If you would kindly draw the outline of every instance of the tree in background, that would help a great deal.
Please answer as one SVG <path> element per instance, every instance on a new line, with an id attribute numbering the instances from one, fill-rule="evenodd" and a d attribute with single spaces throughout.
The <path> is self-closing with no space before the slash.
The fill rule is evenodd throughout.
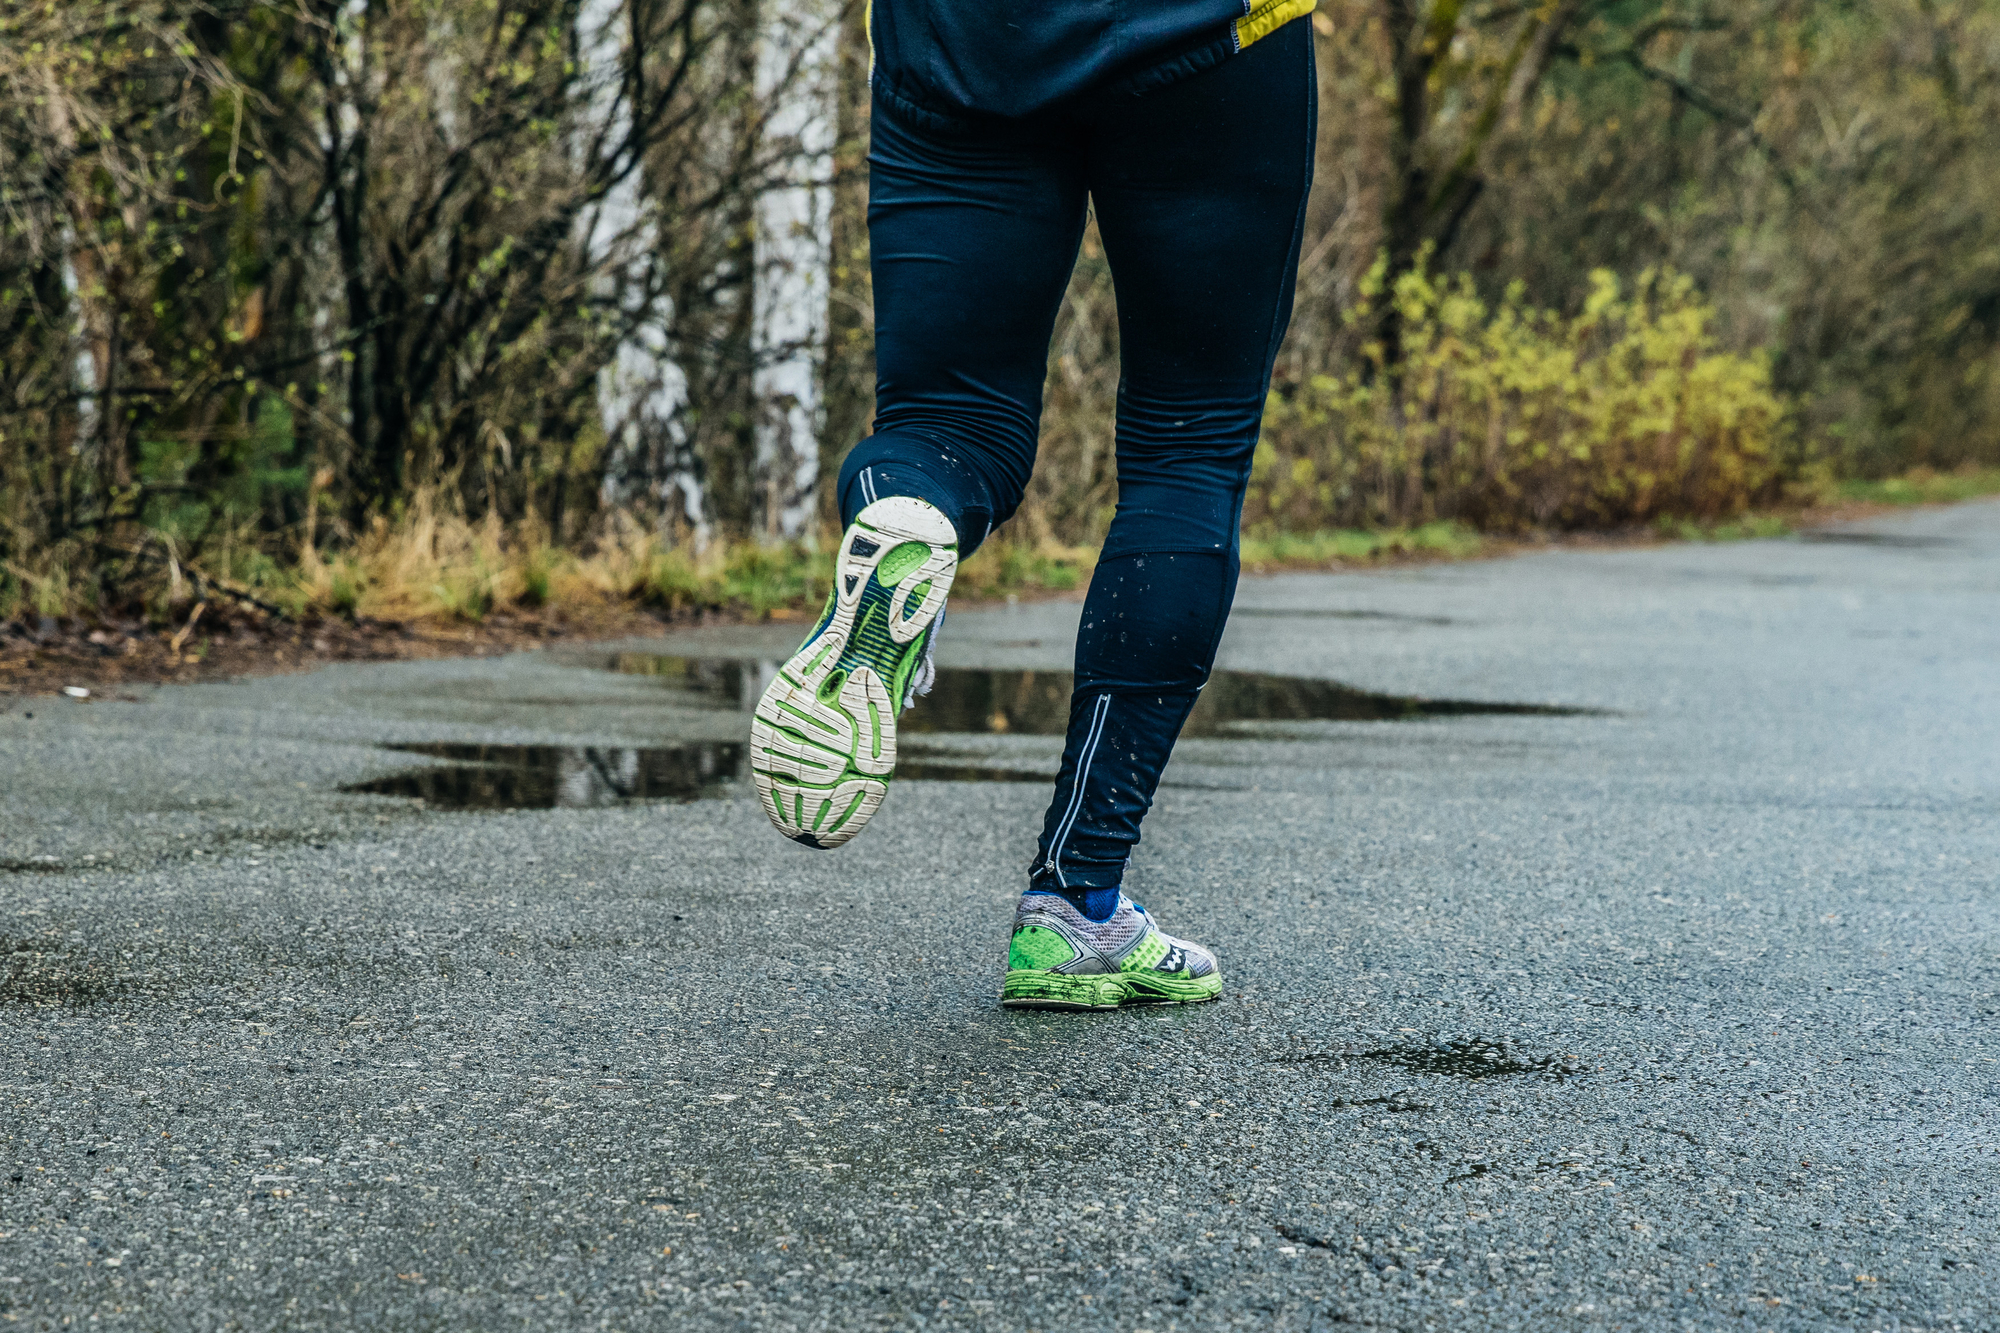
<path id="1" fill-rule="evenodd" d="M 234 82 L 216 52 L 202 50 L 155 5 L 133 5 L 109 13 L 62 5 L 15 13 L 0 22 L 0 441 L 0 557 L 15 557 L 23 544 L 99 537 L 106 522 L 201 481 L 173 483 L 147 475 L 155 422 L 224 418 L 232 411 L 231 351 L 251 311 L 208 289 L 198 311 L 166 299 L 196 274 L 215 274 L 214 239 L 241 193 L 232 169 L 244 150 L 240 119 L 215 113 L 242 105 L 229 94 Z"/>
<path id="2" fill-rule="evenodd" d="M 819 476 L 833 478 L 848 447 L 867 433 L 874 411 L 874 378 L 872 286 L 867 226 L 867 155 L 871 65 L 866 0 L 846 0 L 841 9 L 834 83 L 835 144 L 828 225 L 828 293 Z M 836 498 L 830 485 L 822 485 L 818 497 L 818 515 L 822 526 L 837 526 Z"/>
<path id="3" fill-rule="evenodd" d="M 219 577 L 276 585 L 303 548 L 338 549 L 436 512 L 570 547 L 619 531 L 772 543 L 832 517 L 825 479 L 868 424 L 873 380 L 866 242 L 867 37 L 861 0 L 143 0 L 75 0 L 0 9 L 0 608 L 87 604 L 95 589 Z M 1871 474 L 2000 458 L 2000 0 L 1524 0 L 1324 0 L 1317 16 L 1323 126 L 1293 327 L 1279 358 L 1266 440 L 1293 475 L 1252 498 L 1271 523 L 1404 522 L 1460 513 L 1493 525 L 1631 522 L 1653 504 L 1743 505 L 1825 467 Z M 1512 423 L 1582 422 L 1591 405 L 1514 396 L 1522 365 L 1591 364 L 1608 376 L 1668 313 L 1708 377 L 1659 373 L 1701 421 L 1720 407 L 1685 398 L 1725 383 L 1759 404 L 1744 458 L 1684 474 L 1763 478 L 1732 493 L 1565 471 L 1587 494 L 1466 481 L 1474 406 Z M 1114 499 L 1115 292 L 1088 235 L 1052 345 L 1042 460 L 1016 531 L 1033 542 L 1086 543 L 1100 535 Z M 1678 292 L 1670 303 L 1620 296 L 1619 338 L 1578 322 L 1613 280 L 1624 293 Z M 1619 459 L 1664 458 L 1678 425 L 1652 440 L 1588 431 Z M 1477 464 L 1488 480 L 1553 474 L 1495 456 Z M 1396 480 L 1344 492 L 1329 477 L 1382 473 Z M 1405 383 L 1417 363 L 1454 381 Z"/>
<path id="4" fill-rule="evenodd" d="M 508 0 L 473 7 L 443 0 L 90 0 L 11 11 L 0 23 L 0 331 L 0 468 L 7 499 L 0 553 L 18 567 L 33 549 L 49 568 L 13 577 L 69 578 L 148 537 L 150 558 L 175 563 L 203 545 L 319 519 L 322 540 L 388 517 L 420 490 L 511 523 L 532 516 L 574 537 L 603 492 L 611 459 L 599 389 L 618 354 L 651 329 L 674 368 L 692 455 L 715 482 L 710 516 L 728 532 L 750 527 L 743 460 L 753 200 L 793 170 L 794 147 L 761 134 L 762 112 L 744 73 L 758 50 L 757 10 L 745 0 Z M 794 72 L 782 68 L 764 95 L 783 96 Z"/>
<path id="5" fill-rule="evenodd" d="M 1382 0 L 1379 39 L 1338 43 L 1336 96 L 1365 121 L 1380 115 L 1381 158 L 1361 169 L 1380 180 L 1382 232 L 1358 237 L 1342 257 L 1354 274 L 1385 252 L 1392 281 L 1428 251 L 1431 268 L 1470 270 L 1493 299 L 1518 280 L 1537 301 L 1573 312 L 1588 298 L 1595 269 L 1631 274 L 1662 265 L 1690 274 L 1717 305 L 1721 337 L 1736 351 L 1771 350 L 1776 386 L 1800 404 L 1806 436 L 1852 471 L 2000 460 L 1994 244 L 2000 159 L 2000 8 L 1986 0 L 1890 0 L 1869 4 L 1788 2 L 1741 6 L 1635 0 L 1483 6 Z M 1395 362 L 1393 311 L 1381 313 L 1388 362 Z M 1381 89 L 1381 111 L 1364 105 Z"/>

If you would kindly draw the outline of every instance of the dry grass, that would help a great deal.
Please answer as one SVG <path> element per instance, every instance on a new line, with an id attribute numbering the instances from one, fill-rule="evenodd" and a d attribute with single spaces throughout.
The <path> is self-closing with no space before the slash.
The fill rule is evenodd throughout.
<path id="1" fill-rule="evenodd" d="M 582 552 L 555 546 L 544 526 L 533 521 L 508 529 L 492 517 L 476 520 L 443 511 L 434 494 L 424 493 L 396 524 L 380 520 L 346 551 L 327 555 L 305 548 L 287 593 L 292 607 L 332 615 L 410 622 L 443 620 L 477 624 L 499 611 L 635 602 L 664 611 L 724 610 L 760 619 L 775 612 L 811 610 L 825 597 L 832 572 L 831 543 L 805 540 L 768 545 L 675 539 L 618 512 L 608 515 L 595 539 Z M 1071 591 L 1084 585 L 1096 560 L 1092 549 L 999 540 L 988 543 L 961 567 L 959 595 L 984 600 L 1012 594 Z"/>
<path id="2" fill-rule="evenodd" d="M 85 548 L 43 550 L 0 569 L 0 623 L 56 619 L 96 625 L 146 625 L 169 633 L 184 628 L 197 605 L 258 607 L 280 619 L 430 627 L 443 633 L 484 625 L 496 616 L 592 623 L 629 616 L 701 613 L 753 619 L 807 616 L 823 602 L 831 574 L 831 543 L 734 544 L 659 533 L 624 513 L 608 514 L 583 549 L 566 549 L 536 520 L 510 526 L 454 512 L 425 491 L 393 522 L 379 520 L 343 550 L 320 551 L 304 540 L 291 560 L 246 542 L 222 543 L 191 558 L 161 534 L 138 533 L 116 549 L 147 555 L 91 565 Z M 1793 528 L 1886 507 L 1953 502 L 2000 494 L 2000 469 L 1967 468 L 1945 474 L 1922 469 L 1880 482 L 1833 482 L 1797 488 L 1793 507 L 1757 511 L 1717 523 L 1664 520 L 1633 533 L 1651 539 L 1715 540 L 1782 535 Z M 1404 528 L 1289 531 L 1264 524 L 1245 533 L 1242 562 L 1248 572 L 1366 565 L 1406 559 L 1453 559 L 1493 553 L 1503 546 L 1462 524 L 1441 522 Z M 1076 593 L 1087 585 L 1097 557 L 1093 547 L 1005 538 L 990 541 L 960 568 L 955 594 L 963 600 Z"/>

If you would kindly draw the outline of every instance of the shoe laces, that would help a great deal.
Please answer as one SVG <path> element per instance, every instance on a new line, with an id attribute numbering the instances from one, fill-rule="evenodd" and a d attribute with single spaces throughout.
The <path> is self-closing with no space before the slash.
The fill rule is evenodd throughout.
<path id="1" fill-rule="evenodd" d="M 916 698 L 928 695 L 934 687 L 936 678 L 936 668 L 934 660 L 934 641 L 944 622 L 946 608 L 940 608 L 938 616 L 926 632 L 919 664 L 911 676 L 908 690 L 901 706 L 905 711 L 913 704 Z"/>

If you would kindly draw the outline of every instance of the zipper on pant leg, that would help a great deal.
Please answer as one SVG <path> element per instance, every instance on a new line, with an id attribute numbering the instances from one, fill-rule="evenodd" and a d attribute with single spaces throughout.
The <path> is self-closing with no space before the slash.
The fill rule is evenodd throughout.
<path id="1" fill-rule="evenodd" d="M 1088 775 L 1108 712 L 1112 696 L 1104 693 L 1095 700 L 1092 720 L 1079 759 L 1070 802 L 1041 869 L 1054 873 L 1059 887 L 1069 888 L 1058 865 L 1060 855 L 1069 833 L 1079 815 L 1084 797 Z"/>

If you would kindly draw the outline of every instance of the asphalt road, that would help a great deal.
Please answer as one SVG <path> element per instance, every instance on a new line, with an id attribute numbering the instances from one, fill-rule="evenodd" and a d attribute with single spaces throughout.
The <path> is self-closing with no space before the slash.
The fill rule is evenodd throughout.
<path id="1" fill-rule="evenodd" d="M 1133 886 L 1166 927 L 1217 949 L 1227 996 L 1201 1009 L 1074 1016 L 1005 1012 L 994 1003 L 1007 924 L 1046 795 L 1036 783 L 902 783 L 865 836 L 830 856 L 779 840 L 742 784 L 702 801 L 475 813 L 336 789 L 435 762 L 381 744 L 458 741 L 618 747 L 742 739 L 742 712 L 591 655 L 344 667 L 296 677 L 133 691 L 132 701 L 15 700 L 0 726 L 0 1322 L 47 1329 L 807 1328 L 1982 1329 L 2000 1327 L 2000 968 L 2000 504 L 1887 519 L 1833 541 L 1691 545 L 1245 582 L 1223 664 L 1403 694 L 1590 707 L 1605 714 L 1293 723 L 1184 743 L 1134 866 Z M 962 666 L 1063 667 L 1074 604 L 953 614 L 945 660 Z M 924 740 L 987 765 L 1052 768 L 1057 741 L 1017 734 Z M 628 648 L 712 655 L 778 653 L 788 634 L 741 629 Z"/>

